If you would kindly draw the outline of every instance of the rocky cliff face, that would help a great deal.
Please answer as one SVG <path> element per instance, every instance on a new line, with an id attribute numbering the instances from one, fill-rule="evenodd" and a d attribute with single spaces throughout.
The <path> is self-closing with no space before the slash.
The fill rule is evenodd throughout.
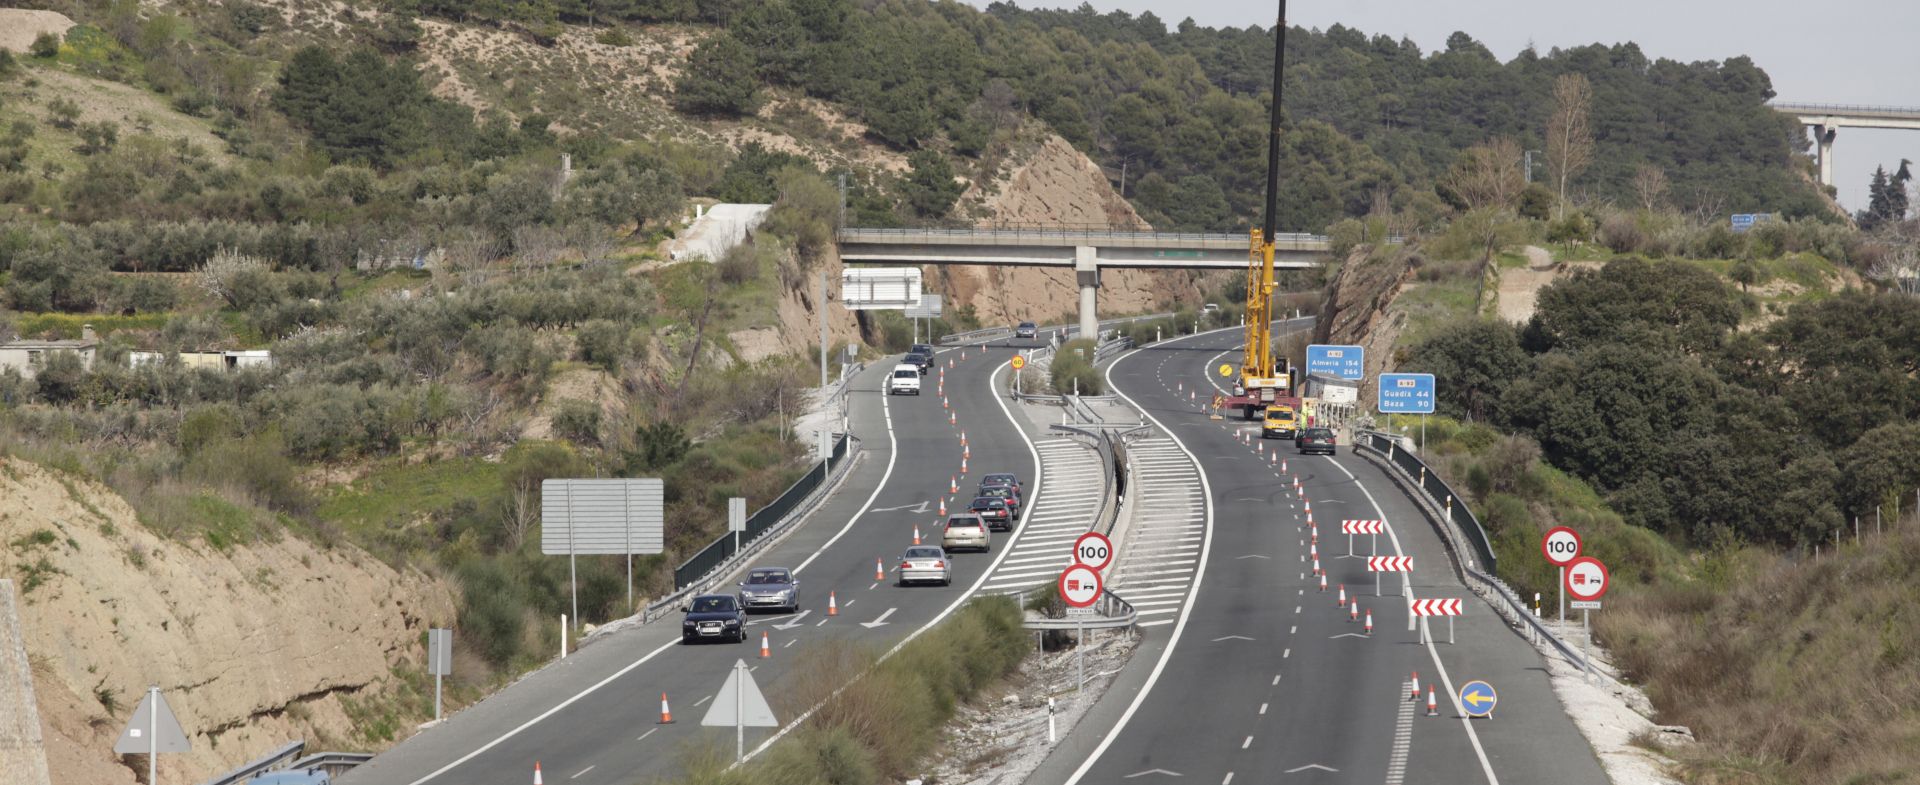
<path id="1" fill-rule="evenodd" d="M 324 548 L 290 536 L 218 550 L 202 542 L 184 543 L 161 538 L 143 527 L 124 499 L 98 484 L 15 458 L 0 457 L 0 571 L 16 579 L 53 783 L 112 785 L 135 782 L 134 772 L 109 750 L 149 684 L 159 685 L 190 739 L 192 752 L 160 756 L 162 782 L 197 782 L 289 741 L 353 738 L 345 701 L 377 702 L 396 686 L 395 667 L 417 667 L 424 650 L 424 630 L 452 624 L 454 600 L 445 587 L 418 573 L 400 573 L 349 545 Z"/>
<path id="2" fill-rule="evenodd" d="M 1372 254 L 1370 246 L 1360 246 L 1351 252 L 1327 288 L 1313 335 L 1313 344 L 1357 344 L 1365 347 L 1367 360 L 1366 378 L 1359 393 L 1360 401 L 1374 401 L 1374 381 L 1380 373 L 1395 368 L 1392 351 L 1407 318 L 1405 313 L 1391 309 L 1392 303 L 1413 275 L 1414 269 L 1406 255 L 1396 252 Z"/>

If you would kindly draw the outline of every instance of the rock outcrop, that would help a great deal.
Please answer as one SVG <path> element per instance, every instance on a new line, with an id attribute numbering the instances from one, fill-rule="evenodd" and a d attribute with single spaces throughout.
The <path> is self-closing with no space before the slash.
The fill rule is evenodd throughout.
<path id="1" fill-rule="evenodd" d="M 1395 248 L 1375 255 L 1371 246 L 1359 246 L 1351 252 L 1327 288 L 1313 335 L 1313 344 L 1357 344 L 1365 347 L 1367 360 L 1366 376 L 1359 394 L 1359 401 L 1374 400 L 1374 381 L 1380 373 L 1395 368 L 1393 347 L 1407 319 L 1405 312 L 1393 311 L 1391 305 L 1415 271 L 1409 256 Z"/>

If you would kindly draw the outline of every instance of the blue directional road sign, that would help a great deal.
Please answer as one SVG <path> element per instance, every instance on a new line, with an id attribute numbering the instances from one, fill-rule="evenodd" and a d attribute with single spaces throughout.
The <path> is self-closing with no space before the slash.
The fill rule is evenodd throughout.
<path id="1" fill-rule="evenodd" d="M 1731 230 L 1736 233 L 1741 233 L 1751 230 L 1755 224 L 1769 222 L 1772 218 L 1772 214 L 1732 214 L 1731 219 Z"/>
<path id="2" fill-rule="evenodd" d="M 1309 345 L 1306 350 L 1306 364 L 1308 373 L 1330 375 L 1349 380 L 1359 380 L 1365 377 L 1365 351 L 1363 346 L 1353 345 Z"/>
<path id="3" fill-rule="evenodd" d="M 1478 717 L 1490 717 L 1497 703 L 1497 691 L 1486 681 L 1474 680 L 1463 684 L 1459 693 L 1459 698 L 1469 716 Z"/>
<path id="4" fill-rule="evenodd" d="M 1429 414 L 1435 412 L 1435 380 L 1433 374 L 1413 373 L 1386 373 L 1379 376 L 1377 410 L 1382 413 L 1399 414 Z"/>

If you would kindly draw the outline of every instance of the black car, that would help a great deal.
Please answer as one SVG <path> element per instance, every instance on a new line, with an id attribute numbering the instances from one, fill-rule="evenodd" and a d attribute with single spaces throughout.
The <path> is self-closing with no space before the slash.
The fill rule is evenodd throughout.
<path id="1" fill-rule="evenodd" d="M 1329 428 L 1321 427 L 1300 429 L 1295 440 L 1298 451 L 1302 454 L 1323 453 L 1330 456 L 1335 454 L 1336 444 L 1336 437 L 1334 431 Z"/>
<path id="2" fill-rule="evenodd" d="M 1013 514 L 1006 499 L 983 496 L 974 499 L 969 507 L 972 512 L 986 522 L 990 530 L 999 531 L 1010 531 L 1013 526 Z"/>
<path id="3" fill-rule="evenodd" d="M 682 610 L 686 614 L 683 621 L 682 644 L 689 644 L 701 640 L 729 640 L 736 643 L 744 642 L 747 638 L 746 615 L 734 595 L 701 595 L 693 598 Z"/>
<path id="4" fill-rule="evenodd" d="M 980 486 L 1005 485 L 1013 487 L 1017 492 L 1021 490 L 1021 485 L 1016 475 L 1011 473 L 990 473 L 983 476 L 980 482 Z"/>
<path id="5" fill-rule="evenodd" d="M 739 583 L 739 600 L 744 609 L 750 612 L 757 609 L 770 608 L 791 613 L 799 610 L 798 581 L 787 568 L 773 567 L 763 567 L 750 570 L 745 580 Z"/>
<path id="6" fill-rule="evenodd" d="M 932 355 L 915 352 L 910 352 L 903 358 L 902 363 L 917 366 L 923 376 L 930 370 L 933 363 Z"/>
<path id="7" fill-rule="evenodd" d="M 996 498 L 1005 500 L 1012 517 L 1018 519 L 1021 501 L 1018 490 L 1013 486 L 1001 484 L 982 484 L 976 492 L 976 497 Z"/>
<path id="8" fill-rule="evenodd" d="M 932 344 L 916 343 L 910 347 L 909 352 L 923 354 L 931 358 L 935 355 L 935 348 Z"/>

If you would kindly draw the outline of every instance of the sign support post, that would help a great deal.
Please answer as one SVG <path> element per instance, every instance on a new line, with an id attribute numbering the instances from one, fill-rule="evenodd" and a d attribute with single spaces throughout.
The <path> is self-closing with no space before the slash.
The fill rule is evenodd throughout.
<path id="1" fill-rule="evenodd" d="M 572 618 L 576 623 L 579 618 L 578 609 L 577 578 L 577 556 L 574 545 L 573 526 L 568 526 L 569 563 L 570 585 L 572 601 Z M 571 484 L 567 485 L 567 513 L 570 521 L 572 517 L 573 488 Z"/>

